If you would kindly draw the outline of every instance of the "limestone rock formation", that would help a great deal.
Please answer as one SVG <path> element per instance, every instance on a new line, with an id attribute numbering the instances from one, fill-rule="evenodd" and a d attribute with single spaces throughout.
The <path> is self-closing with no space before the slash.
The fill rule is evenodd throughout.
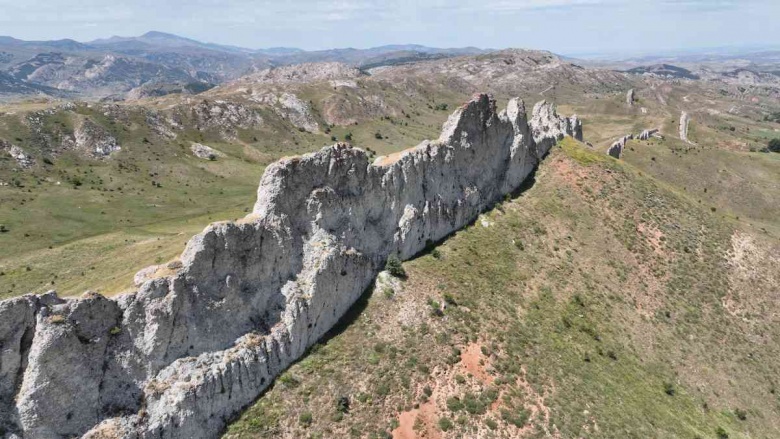
<path id="1" fill-rule="evenodd" d="M 87 118 L 77 127 L 74 133 L 73 139 L 76 149 L 83 151 L 94 157 L 98 158 L 107 156 L 114 152 L 121 150 L 116 138 L 109 133 L 106 129 Z"/>
<path id="2" fill-rule="evenodd" d="M 263 122 L 262 118 L 257 111 L 240 103 L 218 100 L 214 101 L 204 100 L 192 107 L 192 118 L 195 122 L 198 129 L 216 129 L 225 137 L 232 138 L 236 136 L 238 128 L 248 129 L 260 126 Z"/>
<path id="3" fill-rule="evenodd" d="M 215 160 L 219 157 L 224 157 L 223 153 L 212 148 L 206 145 L 198 143 L 193 143 L 191 146 L 191 151 L 196 157 L 208 160 Z"/>
<path id="4" fill-rule="evenodd" d="M 651 137 L 655 137 L 658 136 L 658 129 L 645 129 L 638 135 L 638 139 L 641 140 L 647 140 L 651 138 Z"/>
<path id="5" fill-rule="evenodd" d="M 26 153 L 23 149 L 17 146 L 0 139 L 0 150 L 5 150 L 16 162 L 19 167 L 23 169 L 26 169 L 32 166 L 35 162 L 34 158 L 30 155 Z"/>
<path id="6" fill-rule="evenodd" d="M 681 114 L 679 126 L 679 136 L 682 141 L 690 144 L 694 144 L 688 138 L 688 132 L 690 120 L 690 117 L 687 112 L 683 111 Z"/>
<path id="7" fill-rule="evenodd" d="M 303 63 L 266 69 L 241 79 L 240 81 L 247 81 L 263 83 L 305 83 L 320 82 L 336 80 L 354 80 L 366 75 L 358 69 L 339 62 L 321 62 L 317 63 Z"/>
<path id="8" fill-rule="evenodd" d="M 228 419 L 256 398 L 278 374 L 328 331 L 366 289 L 391 255 L 406 259 L 467 224 L 509 192 L 517 189 L 552 146 L 566 135 L 582 138 L 580 120 L 558 116 L 550 104 L 540 102 L 528 116 L 522 102 L 514 98 L 500 114 L 492 97 L 479 94 L 449 117 L 438 140 L 426 141 L 382 165 L 372 165 L 366 152 L 341 143 L 301 157 L 283 159 L 267 167 L 260 183 L 254 211 L 241 221 L 214 223 L 192 238 L 178 261 L 143 272 L 136 292 L 111 299 L 90 293 L 79 299 L 60 299 L 56 295 L 26 296 L 0 302 L 0 431 L 9 437 L 50 438 L 74 437 L 173 438 L 216 437 Z"/>
<path id="9" fill-rule="evenodd" d="M 619 139 L 612 144 L 607 151 L 607 154 L 617 159 L 621 158 L 622 154 L 628 140 L 635 139 L 633 134 L 628 135 L 624 136 Z"/>
<path id="10" fill-rule="evenodd" d="M 319 132 L 319 125 L 313 115 L 308 103 L 302 100 L 294 94 L 285 92 L 278 95 L 271 93 L 264 94 L 260 96 L 253 96 L 252 100 L 272 107 L 274 111 L 281 117 L 287 119 L 290 123 L 296 127 L 312 133 Z"/>
<path id="11" fill-rule="evenodd" d="M 635 92 L 633 88 L 627 92 L 626 98 L 626 102 L 629 107 L 632 107 L 634 103 L 635 99 Z"/>

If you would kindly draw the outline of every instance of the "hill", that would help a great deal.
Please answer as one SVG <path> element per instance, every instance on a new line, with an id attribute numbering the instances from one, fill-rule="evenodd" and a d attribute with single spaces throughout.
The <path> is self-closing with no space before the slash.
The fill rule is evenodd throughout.
<path id="1" fill-rule="evenodd" d="M 193 95 L 140 96 L 133 102 L 104 103 L 32 101 L 0 106 L 0 214 L 5 231 L 0 234 L 0 297 L 57 289 L 62 296 L 76 297 L 89 290 L 84 303 L 134 290 L 134 273 L 149 264 L 166 265 L 180 254 L 187 238 L 213 221 L 239 218 L 251 209 L 260 175 L 275 160 L 345 140 L 367 151 L 369 159 L 394 160 L 404 148 L 436 136 L 445 120 L 477 91 L 491 91 L 501 107 L 514 95 L 556 103 L 561 114 L 578 113 L 587 144 L 564 142 L 553 149 L 529 184 L 468 226 L 403 264 L 405 279 L 382 274 L 346 318 L 223 432 L 228 437 L 681 437 L 773 437 L 777 435 L 776 357 L 776 293 L 780 281 L 770 266 L 780 253 L 778 155 L 761 151 L 778 135 L 776 88 L 769 80 L 747 86 L 721 80 L 686 80 L 584 67 L 548 52 L 511 50 L 493 53 L 381 65 L 368 71 L 342 64 L 311 64 L 264 69 Z M 619 161 L 606 156 L 605 151 L 618 137 L 658 128 L 661 138 L 628 141 Z M 688 143 L 680 139 L 680 112 L 689 113 Z M 631 106 L 625 101 L 628 89 L 636 90 Z"/>
<path id="2" fill-rule="evenodd" d="M 593 152 L 572 142 L 564 142 L 540 165 L 534 184 L 440 245 L 404 265 L 407 279 L 394 279 L 385 273 L 339 328 L 276 381 L 276 385 L 227 430 L 225 437 L 482 437 L 717 437 L 721 428 L 730 437 L 772 437 L 778 432 L 775 361 L 779 349 L 770 315 L 776 311 L 773 296 L 779 279 L 761 266 L 780 251 L 778 238 L 699 204 L 687 194 L 644 174 L 640 169 Z"/>
<path id="3" fill-rule="evenodd" d="M 439 49 L 416 45 L 394 45 L 363 49 L 338 49 L 319 51 L 305 51 L 293 48 L 252 49 L 201 42 L 167 33 L 152 31 L 136 37 L 113 37 L 82 43 L 71 40 L 45 41 L 24 41 L 9 37 L 0 37 L 0 73 L 11 75 L 17 82 L 14 88 L 3 87 L 0 91 L 0 101 L 18 100 L 20 96 L 42 94 L 57 97 L 68 91 L 83 99 L 102 99 L 123 100 L 127 93 L 139 88 L 156 88 L 157 94 L 175 92 L 192 83 L 201 89 L 228 82 L 255 71 L 277 66 L 314 62 L 342 62 L 353 66 L 387 64 L 419 59 L 440 58 L 479 53 L 484 51 L 474 48 Z M 137 97 L 138 93 L 131 93 L 130 98 Z"/>

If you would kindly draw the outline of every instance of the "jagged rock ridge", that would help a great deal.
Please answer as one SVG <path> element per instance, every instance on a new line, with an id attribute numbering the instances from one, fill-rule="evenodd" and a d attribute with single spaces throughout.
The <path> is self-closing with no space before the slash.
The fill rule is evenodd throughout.
<path id="1" fill-rule="evenodd" d="M 110 299 L 91 293 L 79 299 L 62 299 L 51 293 L 41 296 L 26 296 L 0 302 L 0 429 L 7 437 L 53 438 L 72 437 L 184 438 L 216 436 L 228 420 L 260 394 L 278 374 L 329 330 L 370 284 L 390 254 L 407 259 L 465 225 L 506 194 L 518 188 L 550 148 L 566 134 L 581 139 L 581 123 L 576 117 L 562 118 L 544 101 L 535 106 L 529 120 L 522 102 L 514 98 L 500 114 L 492 97 L 480 94 L 449 117 L 438 140 L 424 142 L 392 159 L 370 164 L 366 152 L 341 143 L 301 157 L 284 159 L 268 167 L 261 180 L 254 212 L 241 221 L 212 224 L 190 240 L 180 260 L 151 270 L 137 292 Z"/>

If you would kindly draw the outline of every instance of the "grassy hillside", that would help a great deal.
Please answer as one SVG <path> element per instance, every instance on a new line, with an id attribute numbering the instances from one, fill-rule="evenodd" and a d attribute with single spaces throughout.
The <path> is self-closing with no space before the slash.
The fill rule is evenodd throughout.
<path id="1" fill-rule="evenodd" d="M 338 329 L 289 370 L 224 435 L 231 438 L 294 437 L 436 437 L 771 438 L 780 435 L 780 400 L 777 394 L 778 329 L 776 324 L 778 275 L 765 267 L 780 250 L 779 239 L 701 204 L 642 171 L 567 140 L 543 163 L 531 188 L 493 210 L 431 252 L 405 264 L 408 280 L 380 281 Z"/>
<path id="2" fill-rule="evenodd" d="M 134 273 L 146 266 L 168 260 L 179 254 L 189 238 L 211 222 L 244 216 L 253 206 L 258 182 L 266 165 L 283 156 L 307 153 L 336 142 L 348 140 L 377 154 L 390 154 L 437 135 L 449 111 L 434 108 L 426 99 L 402 101 L 400 97 L 386 92 L 385 98 L 403 113 L 396 117 L 375 117 L 351 125 L 330 127 L 322 121 L 320 105 L 313 105 L 312 111 L 323 127 L 319 133 L 302 132 L 269 110 L 260 108 L 264 123 L 258 128 L 237 130 L 236 137 L 228 137 L 216 130 L 199 130 L 187 119 L 174 140 L 156 134 L 145 121 L 145 108 L 126 106 L 122 117 L 108 117 L 93 105 L 78 105 L 74 110 L 45 111 L 40 114 L 42 131 L 30 126 L 26 112 L 13 112 L 0 117 L 0 137 L 21 147 L 37 161 L 33 168 L 22 170 L 8 154 L 0 153 L 0 221 L 5 228 L 0 238 L 0 298 L 55 289 L 62 295 L 79 295 L 89 289 L 112 295 L 130 289 Z M 122 149 L 105 158 L 94 159 L 78 151 L 55 152 L 63 138 L 72 134 L 78 119 L 88 118 L 99 124 L 117 139 Z M 226 155 L 214 161 L 199 159 L 190 152 L 192 142 L 205 143 Z M 333 92 L 312 86 L 300 91 L 302 97 L 319 103 Z M 381 92 L 369 89 L 365 93 Z"/>

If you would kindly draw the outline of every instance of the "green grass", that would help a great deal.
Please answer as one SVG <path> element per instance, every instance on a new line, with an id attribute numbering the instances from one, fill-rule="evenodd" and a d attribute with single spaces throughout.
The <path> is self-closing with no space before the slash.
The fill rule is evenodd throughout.
<path id="1" fill-rule="evenodd" d="M 146 124 L 143 109 L 127 107 L 127 122 L 113 121 L 96 106 L 78 105 L 73 112 L 59 111 L 41 116 L 45 137 L 32 132 L 22 113 L 0 116 L 0 137 L 20 146 L 36 157 L 37 164 L 29 170 L 19 170 L 8 155 L 0 153 L 0 182 L 9 183 L 0 192 L 0 222 L 8 231 L 0 234 L 0 298 L 55 289 L 63 295 L 75 295 L 89 289 L 109 294 L 130 289 L 133 275 L 140 268 L 176 257 L 189 237 L 211 222 L 241 217 L 253 206 L 258 182 L 265 166 L 281 157 L 311 152 L 333 143 L 331 136 L 342 142 L 348 133 L 352 133 L 352 143 L 379 155 L 390 154 L 436 136 L 448 112 L 434 110 L 425 99 L 405 101 L 402 96 L 384 93 L 389 105 L 402 110 L 397 117 L 370 117 L 354 125 L 333 128 L 331 133 L 307 133 L 294 129 L 268 109 L 259 109 L 265 124 L 254 130 L 238 130 L 236 139 L 227 139 L 216 131 L 199 131 L 185 118 L 185 127 L 173 141 L 154 134 Z M 52 155 L 49 146 L 59 147 L 62 136 L 73 132 L 75 119 L 88 117 L 118 138 L 122 150 L 105 159 L 94 160 L 75 151 Z M 192 142 L 204 143 L 228 155 L 215 161 L 206 161 L 193 157 L 189 149 Z M 331 91 L 309 86 L 300 92 L 304 99 L 314 99 L 313 111 L 319 119 L 321 110 L 319 104 Z M 380 86 L 369 84 L 367 92 L 382 93 Z M 375 139 L 375 132 L 383 133 L 383 139 Z M 137 244 L 160 239 L 157 244 Z"/>

